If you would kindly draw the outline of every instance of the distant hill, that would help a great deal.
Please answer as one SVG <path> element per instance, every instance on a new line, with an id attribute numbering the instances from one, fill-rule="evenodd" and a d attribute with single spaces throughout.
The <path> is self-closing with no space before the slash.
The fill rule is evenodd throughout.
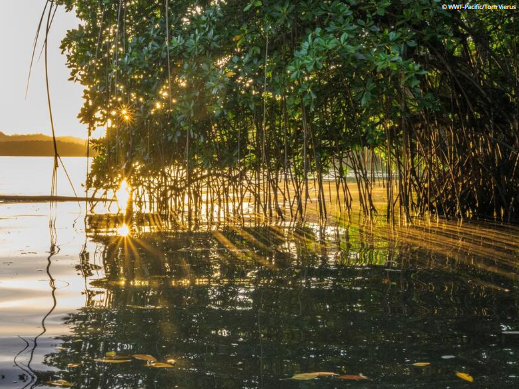
<path id="1" fill-rule="evenodd" d="M 39 133 L 37 134 L 31 134 L 21 135 L 17 134 L 11 135 L 7 135 L 0 131 L 0 142 L 23 141 L 52 141 L 52 137 L 50 136 Z M 79 138 L 70 136 L 64 136 L 55 138 L 60 141 L 85 145 L 87 140 Z"/>
<path id="2" fill-rule="evenodd" d="M 16 135 L 6 135 L 0 131 L 0 156 L 54 156 L 54 150 L 52 137 L 42 134 Z M 57 137 L 57 145 L 60 156 L 67 157 L 85 157 L 87 153 L 86 141 L 84 139 L 68 136 L 64 137 Z M 91 150 L 91 155 L 95 154 Z"/>

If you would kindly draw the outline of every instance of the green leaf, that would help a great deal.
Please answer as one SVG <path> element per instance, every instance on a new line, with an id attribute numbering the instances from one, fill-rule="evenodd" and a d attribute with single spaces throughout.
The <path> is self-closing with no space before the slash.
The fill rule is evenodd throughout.
<path id="1" fill-rule="evenodd" d="M 371 97 L 371 93 L 369 91 L 365 91 L 363 95 L 361 101 L 361 105 L 364 106 L 365 106 L 370 99 Z"/>
<path id="2" fill-rule="evenodd" d="M 250 10 L 253 6 L 258 7 L 259 7 L 263 4 L 262 1 L 258 0 L 252 2 L 244 8 L 245 13 L 246 12 Z"/>

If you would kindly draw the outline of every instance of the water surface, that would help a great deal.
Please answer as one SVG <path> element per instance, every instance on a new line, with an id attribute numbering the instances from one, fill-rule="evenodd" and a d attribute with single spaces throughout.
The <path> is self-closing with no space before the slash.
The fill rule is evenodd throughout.
<path id="1" fill-rule="evenodd" d="M 47 388 L 49 381 L 64 380 L 79 388 L 283 388 L 410 387 L 414 388 L 513 387 L 519 385 L 519 297 L 517 228 L 488 222 L 420 224 L 410 228 L 342 222 L 330 227 L 285 225 L 235 227 L 222 226 L 201 232 L 166 232 L 135 225 L 129 237 L 118 236 L 117 230 L 84 218 L 84 209 L 73 203 L 60 203 L 52 210 L 48 204 L 22 204 L 0 203 L 0 388 Z M 40 159 L 37 165 L 27 159 L 15 164 L 9 161 L 10 173 L 5 173 L 6 159 L 0 158 L 0 194 L 45 194 L 53 159 Z M 338 375 L 303 381 L 288 379 L 298 373 L 329 372 Z M 169 360 L 172 367 L 155 367 L 149 362 L 131 357 L 136 354 L 149 355 L 163 363 Z M 78 160 L 73 180 L 80 184 L 85 170 Z M 36 177 L 31 184 L 8 182 L 23 176 Z M 456 375 L 457 371 L 473 378 L 472 384 Z M 117 357 L 130 362 L 112 363 Z M 368 379 L 351 380 L 361 374 Z"/>

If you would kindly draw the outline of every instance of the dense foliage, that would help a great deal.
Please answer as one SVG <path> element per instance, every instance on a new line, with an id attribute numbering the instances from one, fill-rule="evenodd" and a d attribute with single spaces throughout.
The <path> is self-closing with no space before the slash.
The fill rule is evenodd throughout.
<path id="1" fill-rule="evenodd" d="M 253 203 L 257 213 L 304 216 L 310 176 L 316 184 L 321 216 L 327 215 L 323 179 L 334 176 L 339 199 L 349 208 L 351 199 L 346 176 L 354 174 L 362 208 L 368 213 L 376 212 L 372 196 L 376 170 L 384 169 L 389 213 L 398 205 L 409 215 L 430 212 L 456 216 L 485 215 L 510 218 L 519 216 L 519 135 L 518 10 L 444 10 L 436 0 L 284 0 L 221 1 L 163 0 L 60 0 L 69 10 L 74 9 L 83 25 L 69 32 L 63 43 L 74 79 L 85 86 L 85 103 L 79 117 L 93 131 L 104 126 L 107 135 L 94 143 L 100 155 L 96 157 L 89 185 L 96 188 L 116 188 L 124 176 L 133 184 L 137 204 L 149 200 L 162 211 L 201 209 L 207 195 L 211 204 L 231 197 L 240 199 L 232 213 L 240 215 L 246 202 Z"/>

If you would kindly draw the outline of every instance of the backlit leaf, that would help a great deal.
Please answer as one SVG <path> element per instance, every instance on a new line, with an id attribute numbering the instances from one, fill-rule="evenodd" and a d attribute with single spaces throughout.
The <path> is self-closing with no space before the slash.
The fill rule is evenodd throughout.
<path id="1" fill-rule="evenodd" d="M 473 382 L 474 380 L 474 379 L 471 375 L 461 372 L 456 372 L 456 376 L 458 376 L 460 378 L 469 382 Z"/>
<path id="2" fill-rule="evenodd" d="M 234 42 L 239 41 L 243 36 L 243 34 L 238 34 L 240 35 L 236 35 L 233 39 Z"/>

